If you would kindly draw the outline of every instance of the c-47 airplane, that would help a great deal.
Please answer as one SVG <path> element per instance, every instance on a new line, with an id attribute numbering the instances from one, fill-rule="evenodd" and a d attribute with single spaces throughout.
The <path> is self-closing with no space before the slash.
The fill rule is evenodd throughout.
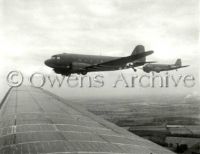
<path id="1" fill-rule="evenodd" d="M 152 63 L 150 62 L 146 62 L 146 56 L 147 56 L 153 53 L 153 51 L 147 51 L 145 52 L 144 46 L 140 45 L 137 45 L 130 56 L 124 57 L 118 57 L 102 56 L 92 55 L 72 54 L 66 53 L 54 55 L 49 59 L 45 61 L 45 64 L 53 69 L 56 73 L 68 76 L 73 73 L 75 73 L 85 75 L 89 72 L 106 71 L 111 71 L 123 69 L 132 68 L 136 71 L 135 67 L 141 66 L 147 63 Z"/>
<path id="2" fill-rule="evenodd" d="M 177 59 L 175 63 L 176 64 L 147 64 L 144 66 L 143 67 L 143 71 L 147 73 L 152 72 L 150 71 L 155 72 L 157 72 L 158 73 L 162 71 L 176 70 L 180 68 L 186 67 L 190 66 L 188 65 L 182 66 L 182 64 L 181 59 Z"/>

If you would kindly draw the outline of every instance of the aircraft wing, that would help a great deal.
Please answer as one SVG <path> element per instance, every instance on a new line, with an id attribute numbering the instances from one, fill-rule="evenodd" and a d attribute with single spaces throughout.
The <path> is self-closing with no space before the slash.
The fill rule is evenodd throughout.
<path id="1" fill-rule="evenodd" d="M 133 65 L 131 66 L 136 67 L 141 66 L 145 64 L 156 63 L 156 61 L 149 61 L 141 62 L 140 61 L 133 63 Z"/>
<path id="2" fill-rule="evenodd" d="M 100 70 L 118 69 L 125 66 L 127 63 L 132 62 L 133 62 L 139 59 L 147 56 L 153 53 L 153 51 L 149 51 L 141 53 L 138 54 L 125 57 L 118 58 L 113 60 L 101 63 L 94 65 L 89 66 L 82 69 L 83 70 L 87 71 Z"/>
<path id="3" fill-rule="evenodd" d="M 0 105 L 0 153 L 3 154 L 152 154 L 172 154 L 174 153 L 152 142 L 135 135 L 113 124 L 94 115 L 72 102 L 63 99 L 53 94 L 42 89 L 25 86 L 11 89 L 7 93 Z"/>

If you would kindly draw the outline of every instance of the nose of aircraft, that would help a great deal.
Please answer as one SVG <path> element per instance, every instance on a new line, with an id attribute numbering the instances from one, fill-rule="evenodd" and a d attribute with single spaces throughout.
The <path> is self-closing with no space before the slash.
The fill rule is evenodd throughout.
<path id="1" fill-rule="evenodd" d="M 51 67 L 51 60 L 49 59 L 47 60 L 45 60 L 44 64 L 45 62 L 45 66 L 46 65 L 50 67 Z"/>

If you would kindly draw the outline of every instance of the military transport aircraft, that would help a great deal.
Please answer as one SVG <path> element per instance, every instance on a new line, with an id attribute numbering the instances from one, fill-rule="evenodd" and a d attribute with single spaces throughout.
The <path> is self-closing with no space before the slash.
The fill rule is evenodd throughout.
<path id="1" fill-rule="evenodd" d="M 147 63 L 152 63 L 150 62 L 146 62 L 146 56 L 147 56 L 153 53 L 153 51 L 146 51 L 146 53 L 143 45 L 137 45 L 130 56 L 124 57 L 118 57 L 102 56 L 92 55 L 72 54 L 66 53 L 54 55 L 49 59 L 45 61 L 45 64 L 53 69 L 56 73 L 68 76 L 73 73 L 81 74 L 84 75 L 88 73 L 86 72 L 108 71 L 118 70 L 123 69 L 131 68 L 135 71 L 136 71 L 135 67 L 141 66 Z"/>
<path id="2" fill-rule="evenodd" d="M 182 64 L 181 59 L 177 59 L 175 63 L 176 64 L 147 64 L 144 66 L 143 67 L 143 71 L 148 73 L 152 71 L 152 72 L 156 72 L 158 73 L 162 71 L 176 70 L 180 68 L 186 67 L 190 66 L 188 65 L 182 66 Z"/>

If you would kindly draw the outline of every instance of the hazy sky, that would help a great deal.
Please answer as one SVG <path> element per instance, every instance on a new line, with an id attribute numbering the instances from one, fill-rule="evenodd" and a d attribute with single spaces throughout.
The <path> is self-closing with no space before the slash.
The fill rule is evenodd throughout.
<path id="1" fill-rule="evenodd" d="M 44 60 L 54 54 L 66 52 L 88 54 L 123 56 L 129 55 L 137 44 L 143 44 L 147 50 L 155 50 L 154 54 L 147 59 L 165 63 L 173 63 L 178 58 L 182 58 L 183 62 L 192 66 L 186 69 L 186 72 L 191 72 L 198 76 L 199 72 L 199 38 L 199 20 L 199 7 L 198 0 L 107 0 L 0 0 L 0 65 L 1 73 L 0 75 L 4 82 L 5 73 L 13 69 L 17 69 L 23 72 L 41 71 L 48 72 L 52 71 L 43 64 Z"/>

